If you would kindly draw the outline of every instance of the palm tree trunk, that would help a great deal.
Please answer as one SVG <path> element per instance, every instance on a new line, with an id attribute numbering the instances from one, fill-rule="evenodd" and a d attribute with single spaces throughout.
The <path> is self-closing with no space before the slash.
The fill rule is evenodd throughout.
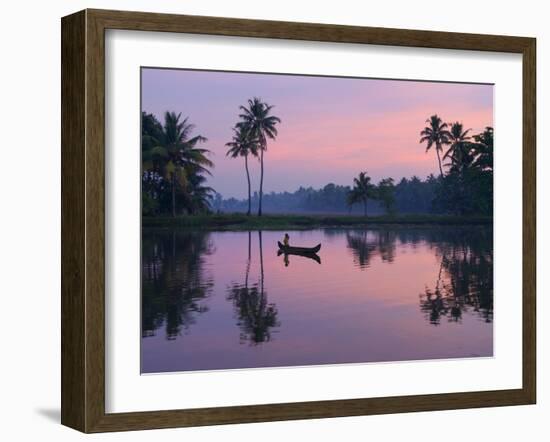
<path id="1" fill-rule="evenodd" d="M 440 147 L 436 145 L 436 152 L 437 154 L 438 162 L 440 173 L 441 178 L 443 178 L 443 173 L 442 168 L 440 155 L 439 151 Z"/>
<path id="2" fill-rule="evenodd" d="M 261 167 L 261 175 L 259 193 L 259 203 L 258 216 L 262 216 L 262 207 L 263 187 L 263 183 L 264 167 L 263 156 L 264 150 L 262 145 L 260 157 Z"/>
<path id="3" fill-rule="evenodd" d="M 247 155 L 245 155 L 245 167 L 247 176 L 248 188 L 248 207 L 247 216 L 250 216 L 251 214 L 251 185 L 249 171 L 248 166 Z"/>
<path id="4" fill-rule="evenodd" d="M 366 218 L 367 214 L 367 199 L 364 199 L 364 215 Z"/>
<path id="5" fill-rule="evenodd" d="M 175 193 L 175 176 L 172 172 L 171 183 L 171 199 L 172 213 L 172 217 L 175 217 L 176 215 Z"/>

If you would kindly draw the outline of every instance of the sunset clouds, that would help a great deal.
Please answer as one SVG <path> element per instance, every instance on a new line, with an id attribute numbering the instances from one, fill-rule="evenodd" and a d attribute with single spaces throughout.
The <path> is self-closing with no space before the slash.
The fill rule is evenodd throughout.
<path id="1" fill-rule="evenodd" d="M 195 133 L 208 137 L 205 147 L 211 150 L 215 167 L 208 183 L 225 197 L 245 197 L 246 180 L 242 161 L 226 158 L 226 142 L 230 141 L 233 126 L 238 120 L 239 106 L 255 95 L 275 106 L 273 113 L 282 119 L 277 140 L 269 142 L 265 160 L 264 191 L 294 191 L 300 186 L 321 187 L 330 182 L 348 185 L 360 170 L 367 170 L 375 181 L 388 176 L 398 179 L 415 175 L 423 177 L 438 170 L 434 151 L 425 153 L 425 147 L 419 144 L 419 134 L 429 116 L 436 113 L 446 122 L 459 121 L 476 133 L 493 124 L 493 86 L 487 85 L 280 75 L 231 73 L 201 71 L 142 69 L 142 110 L 153 113 L 162 121 L 164 111 L 180 112 L 196 125 Z M 257 187 L 259 168 L 252 160 L 253 188 Z"/>

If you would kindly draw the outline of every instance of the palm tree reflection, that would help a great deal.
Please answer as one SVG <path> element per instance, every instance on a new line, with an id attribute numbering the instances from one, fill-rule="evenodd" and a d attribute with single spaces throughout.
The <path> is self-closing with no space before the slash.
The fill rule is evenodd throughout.
<path id="1" fill-rule="evenodd" d="M 355 231 L 346 232 L 347 247 L 351 250 L 355 264 L 362 269 L 367 269 L 370 265 L 371 261 L 374 256 L 379 256 L 383 262 L 390 263 L 394 261 L 395 255 L 396 241 L 395 232 L 390 230 L 371 231 L 363 230 Z"/>
<path id="2" fill-rule="evenodd" d="M 244 285 L 233 283 L 228 289 L 227 299 L 233 303 L 237 320 L 237 324 L 240 329 L 240 339 L 241 343 L 249 342 L 251 345 L 255 345 L 270 341 L 271 337 L 272 329 L 280 326 L 278 319 L 278 313 L 276 305 L 268 302 L 268 298 L 264 286 L 264 274 L 262 232 L 258 231 L 259 248 L 260 256 L 260 277 L 258 282 L 249 287 L 249 275 L 251 259 L 251 231 L 248 235 L 248 256 L 244 281 Z"/>
<path id="3" fill-rule="evenodd" d="M 420 296 L 420 308 L 431 325 L 439 325 L 443 319 L 456 323 L 461 323 L 465 312 L 471 312 L 489 324 L 493 319 L 493 250 L 492 229 L 486 227 L 466 226 L 457 228 L 407 229 L 355 230 L 346 232 L 347 246 L 351 251 L 355 263 L 362 271 L 370 268 L 373 257 L 379 257 L 382 262 L 391 263 L 395 258 L 397 244 L 409 244 L 414 248 L 422 242 L 432 248 L 439 259 L 439 269 L 436 281 L 425 289 Z"/>
<path id="4" fill-rule="evenodd" d="M 464 312 L 472 312 L 485 322 L 490 323 L 493 319 L 493 264 L 492 237 L 480 231 L 470 231 L 462 235 L 457 235 L 449 241 L 438 244 L 436 252 L 440 258 L 440 270 L 433 289 L 426 287 L 425 291 L 420 296 L 420 308 L 430 323 L 438 326 L 445 317 L 450 322 L 461 323 Z"/>
<path id="5" fill-rule="evenodd" d="M 154 336 L 157 330 L 164 326 L 166 339 L 173 340 L 195 323 L 197 316 L 209 309 L 204 302 L 212 292 L 213 280 L 211 276 L 206 274 L 203 268 L 203 256 L 212 252 L 212 247 L 209 240 L 209 234 L 204 232 L 186 232 L 174 230 L 170 231 L 144 231 L 142 237 L 142 337 Z"/>

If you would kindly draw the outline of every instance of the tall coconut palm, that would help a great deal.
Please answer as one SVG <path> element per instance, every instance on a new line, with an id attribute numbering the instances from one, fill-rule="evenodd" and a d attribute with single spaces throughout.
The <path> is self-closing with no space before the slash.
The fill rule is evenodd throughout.
<path id="1" fill-rule="evenodd" d="M 447 123 L 443 123 L 441 119 L 435 114 L 425 121 L 429 124 L 420 133 L 421 137 L 419 143 L 426 143 L 426 152 L 428 152 L 432 146 L 435 146 L 441 178 L 443 177 L 443 173 L 440 154 L 442 150 L 442 146 L 449 144 L 450 133 L 447 129 L 448 127 Z"/>
<path id="2" fill-rule="evenodd" d="M 450 125 L 449 137 L 450 146 L 442 159 L 450 158 L 452 167 L 459 171 L 463 170 L 473 159 L 469 154 L 470 148 L 470 144 L 469 140 L 472 138 L 467 134 L 472 130 L 470 129 L 464 130 L 462 122 L 455 122 Z"/>
<path id="3" fill-rule="evenodd" d="M 276 125 L 282 121 L 277 116 L 271 115 L 271 110 L 275 107 L 264 102 L 257 96 L 252 99 L 248 99 L 248 106 L 239 106 L 242 113 L 238 116 L 243 120 L 236 125 L 245 130 L 254 138 L 258 140 L 258 146 L 260 153 L 261 175 L 260 180 L 259 199 L 258 216 L 262 215 L 263 180 L 264 174 L 264 153 L 267 149 L 267 138 L 274 140 L 278 134 Z"/>
<path id="4" fill-rule="evenodd" d="M 187 117 L 181 121 L 181 113 L 166 112 L 164 116 L 164 123 L 160 143 L 151 150 L 151 159 L 165 179 L 170 183 L 171 191 L 171 208 L 172 216 L 176 217 L 176 188 L 186 189 L 189 183 L 188 174 L 210 174 L 209 168 L 213 167 L 213 163 L 207 157 L 209 150 L 195 147 L 200 143 L 205 142 L 206 138 L 200 135 L 190 137 L 195 126 L 189 122 Z"/>
<path id="5" fill-rule="evenodd" d="M 248 208 L 247 215 L 250 216 L 251 212 L 251 184 L 248 163 L 248 156 L 250 155 L 257 156 L 258 150 L 258 139 L 254 138 L 252 133 L 248 131 L 243 127 L 238 126 L 233 129 L 234 133 L 232 141 L 225 144 L 229 149 L 226 154 L 232 158 L 244 157 L 246 176 L 247 176 L 248 192 Z"/>
<path id="6" fill-rule="evenodd" d="M 364 216 L 367 216 L 367 207 L 368 199 L 374 196 L 375 185 L 371 184 L 371 179 L 366 172 L 360 172 L 359 176 L 353 179 L 354 184 L 353 188 L 349 191 L 348 196 L 348 203 L 351 207 L 354 204 L 361 202 L 363 203 L 364 212 Z"/>

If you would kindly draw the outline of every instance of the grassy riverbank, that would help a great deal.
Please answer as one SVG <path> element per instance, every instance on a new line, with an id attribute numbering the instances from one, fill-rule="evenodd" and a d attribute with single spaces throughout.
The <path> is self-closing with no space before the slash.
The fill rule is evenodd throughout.
<path id="1" fill-rule="evenodd" d="M 286 229 L 290 230 L 326 227 L 342 227 L 388 225 L 490 225 L 493 221 L 492 217 L 465 217 L 445 215 L 415 215 L 381 216 L 366 217 L 362 216 L 328 215 L 265 215 L 261 217 L 253 216 L 247 216 L 243 214 L 214 214 L 212 215 L 182 216 L 176 217 L 143 217 L 142 222 L 143 227 L 176 227 L 215 230 L 275 230 Z"/>

